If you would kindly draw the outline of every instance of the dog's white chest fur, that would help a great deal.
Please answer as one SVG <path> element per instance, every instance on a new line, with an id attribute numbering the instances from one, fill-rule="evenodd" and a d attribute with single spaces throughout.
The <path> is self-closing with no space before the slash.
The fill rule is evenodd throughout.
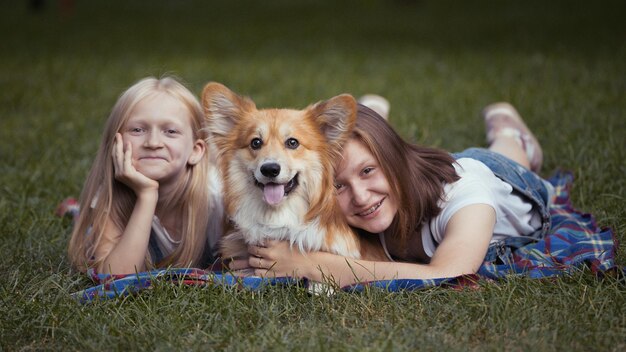
<path id="1" fill-rule="evenodd" d="M 236 225 L 238 230 L 242 232 L 245 239 L 249 244 L 261 244 L 265 239 L 288 240 L 302 251 L 317 251 L 321 249 L 326 235 L 325 230 L 320 227 L 317 217 L 305 224 L 303 217 L 309 204 L 303 199 L 295 195 L 287 203 L 275 208 L 269 206 L 255 195 L 251 194 L 241 201 L 232 219 Z"/>

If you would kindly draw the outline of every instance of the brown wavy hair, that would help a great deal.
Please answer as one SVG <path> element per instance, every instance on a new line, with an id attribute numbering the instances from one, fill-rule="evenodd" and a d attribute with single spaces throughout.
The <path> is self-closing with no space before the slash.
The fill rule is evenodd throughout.
<path id="1" fill-rule="evenodd" d="M 369 150 L 376 159 L 390 185 L 392 194 L 398 201 L 398 211 L 390 227 L 385 231 L 386 235 L 395 237 L 405 244 L 409 236 L 416 235 L 420 230 L 423 222 L 437 216 L 440 212 L 439 202 L 443 197 L 443 188 L 445 184 L 454 182 L 460 179 L 453 166 L 455 159 L 447 152 L 440 149 L 408 143 L 378 114 L 365 106 L 358 104 L 356 127 L 353 129 L 352 138 L 362 142 Z"/>

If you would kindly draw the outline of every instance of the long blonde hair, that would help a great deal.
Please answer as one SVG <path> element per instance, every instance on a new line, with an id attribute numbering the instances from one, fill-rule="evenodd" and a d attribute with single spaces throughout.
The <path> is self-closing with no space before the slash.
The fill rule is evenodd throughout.
<path id="1" fill-rule="evenodd" d="M 111 156 L 115 134 L 124 126 L 134 108 L 140 101 L 158 94 L 165 93 L 183 103 L 190 112 L 194 141 L 198 139 L 207 140 L 203 111 L 197 99 L 187 88 L 172 77 L 159 78 L 149 77 L 141 80 L 126 90 L 116 102 L 106 122 L 100 145 L 95 159 L 85 183 L 80 199 L 81 209 L 69 243 L 68 253 L 71 264 L 79 270 L 84 271 L 91 267 L 97 268 L 104 258 L 94 258 L 94 252 L 102 240 L 105 225 L 109 218 L 120 230 L 126 227 L 134 207 L 136 197 L 133 191 L 123 183 L 115 180 L 113 162 Z M 208 219 L 210 190 L 208 186 L 209 150 L 207 150 L 196 165 L 187 165 L 186 171 L 177 183 L 170 199 L 160 199 L 157 208 L 171 212 L 179 212 L 178 216 L 182 219 L 181 242 L 173 253 L 160 263 L 152 263 L 148 255 L 146 259 L 148 266 L 157 265 L 195 266 L 199 264 L 207 242 L 206 234 Z"/>

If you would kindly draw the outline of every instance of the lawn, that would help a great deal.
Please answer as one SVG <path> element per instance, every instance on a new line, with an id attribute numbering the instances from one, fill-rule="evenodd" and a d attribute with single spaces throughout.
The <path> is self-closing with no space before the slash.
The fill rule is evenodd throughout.
<path id="1" fill-rule="evenodd" d="M 483 124 L 477 113 L 488 103 L 504 100 L 514 103 L 543 144 L 545 156 L 544 177 L 559 167 L 573 172 L 576 178 L 571 198 L 577 209 L 594 214 L 599 225 L 613 228 L 619 242 L 626 243 L 626 139 L 626 7 L 622 1 L 429 1 L 425 0 L 365 1 L 75 1 L 73 8 L 61 8 L 57 1 L 47 1 L 40 10 L 29 9 L 26 2 L 2 2 L 0 10 L 0 98 L 0 350 L 352 350 L 578 350 L 617 351 L 626 349 L 626 283 L 613 277 L 598 279 L 587 269 L 559 279 L 539 280 L 515 278 L 500 282 L 482 282 L 474 289 L 435 288 L 414 292 L 389 293 L 376 290 L 315 297 L 298 287 L 273 287 L 253 292 L 215 286 L 202 288 L 161 284 L 139 295 L 81 306 L 69 295 L 92 284 L 86 277 L 70 270 L 65 252 L 72 223 L 53 214 L 56 205 L 66 196 L 78 196 L 98 145 L 103 124 L 119 93 L 144 76 L 178 75 L 197 95 L 208 81 L 222 82 L 237 92 L 253 97 L 259 107 L 301 107 L 346 92 L 358 95 L 374 92 L 386 96 L 391 102 L 391 122 L 406 139 L 455 151 L 484 144 Z M 624 268 L 626 248 L 618 248 L 617 263 Z"/>

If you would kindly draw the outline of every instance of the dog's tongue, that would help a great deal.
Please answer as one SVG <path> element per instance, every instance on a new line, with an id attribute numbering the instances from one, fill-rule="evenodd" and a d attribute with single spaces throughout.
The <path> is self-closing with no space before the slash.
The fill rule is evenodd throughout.
<path id="1" fill-rule="evenodd" d="M 264 186 L 263 191 L 265 200 L 268 204 L 273 205 L 277 205 L 281 201 L 284 196 L 284 184 L 269 183 Z"/>

